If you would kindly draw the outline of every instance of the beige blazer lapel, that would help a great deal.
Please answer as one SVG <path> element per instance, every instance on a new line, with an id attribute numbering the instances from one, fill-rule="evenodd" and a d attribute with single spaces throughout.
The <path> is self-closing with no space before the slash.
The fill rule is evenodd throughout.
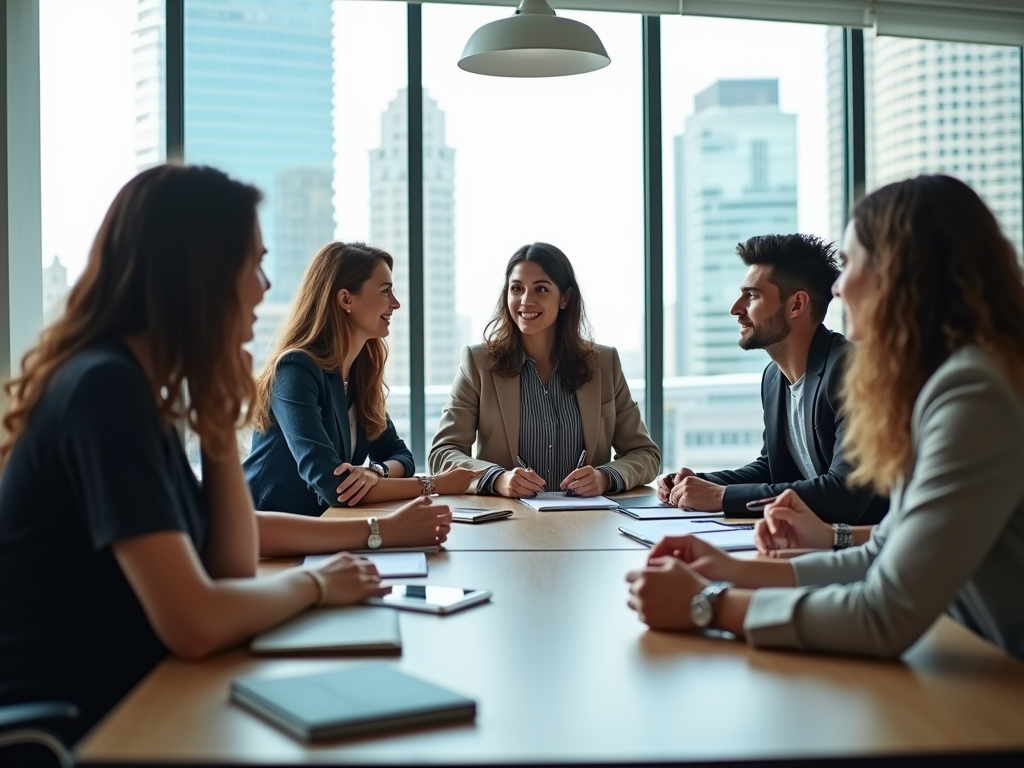
<path id="1" fill-rule="evenodd" d="M 585 464 L 594 466 L 601 422 L 601 380 L 600 369 L 597 369 L 589 381 L 582 386 L 576 393 L 581 418 L 586 456 Z"/>
<path id="2" fill-rule="evenodd" d="M 506 434 L 509 450 L 509 455 L 512 462 L 510 466 L 514 468 L 516 456 L 520 453 L 518 447 L 520 431 L 520 376 L 506 378 L 490 372 L 495 388 L 499 407 Z"/>

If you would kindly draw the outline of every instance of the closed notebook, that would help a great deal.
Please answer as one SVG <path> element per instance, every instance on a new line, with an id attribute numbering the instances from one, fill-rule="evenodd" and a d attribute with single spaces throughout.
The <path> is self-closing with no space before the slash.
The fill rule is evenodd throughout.
<path id="1" fill-rule="evenodd" d="M 641 522 L 619 527 L 619 531 L 629 537 L 648 546 L 652 546 L 666 536 L 693 535 L 708 542 L 721 549 L 728 551 L 735 551 L 756 549 L 752 525 L 729 525 L 713 520 L 663 520 Z"/>
<path id="2" fill-rule="evenodd" d="M 387 664 L 378 663 L 332 672 L 284 678 L 249 677 L 233 680 L 231 687 L 231 699 L 303 741 L 318 741 L 357 735 L 377 731 L 475 717 L 476 703 L 471 699 L 404 673 Z"/>
<path id="3" fill-rule="evenodd" d="M 398 614 L 393 611 L 384 611 L 366 606 L 312 609 L 254 638 L 249 647 L 256 654 L 343 653 L 394 652 L 402 649 Z"/>

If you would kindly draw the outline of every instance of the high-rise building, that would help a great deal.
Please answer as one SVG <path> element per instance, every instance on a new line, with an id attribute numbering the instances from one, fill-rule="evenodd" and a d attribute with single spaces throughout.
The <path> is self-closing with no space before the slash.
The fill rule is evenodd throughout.
<path id="1" fill-rule="evenodd" d="M 333 32 L 330 3 L 319 0 L 189 0 L 185 5 L 185 156 L 188 163 L 212 165 L 262 190 L 261 227 L 268 254 L 264 266 L 273 286 L 261 311 L 254 354 L 258 366 L 277 324 L 286 311 L 310 256 L 335 236 L 333 201 Z M 139 0 L 135 50 L 137 149 L 139 168 L 159 162 L 163 156 L 163 67 L 164 0 Z"/>
<path id="2" fill-rule="evenodd" d="M 69 291 L 69 287 L 67 279 L 67 269 L 61 262 L 59 257 L 55 255 L 50 266 L 43 268 L 42 275 L 44 325 L 48 325 L 62 315 L 64 311 Z"/>
<path id="3" fill-rule="evenodd" d="M 867 117 L 867 185 L 869 189 L 922 173 L 947 172 L 972 186 L 997 215 L 1004 230 L 1020 252 L 1024 246 L 1024 223 L 1022 217 L 1021 73 L 1019 48 L 931 41 L 902 38 L 865 36 L 865 82 Z M 842 187 L 833 183 L 833 233 L 840 233 L 848 213 L 842 209 Z M 841 46 L 836 43 L 842 30 L 829 30 L 829 71 L 842 70 Z M 842 100 L 830 92 L 830 124 L 842 121 Z M 845 152 L 842 142 L 831 142 L 833 159 Z M 841 79 L 829 77 L 830 89 L 843 88 Z M 842 166 L 833 160 L 833 176 Z"/>
<path id="4" fill-rule="evenodd" d="M 728 313 L 747 269 L 734 253 L 737 243 L 759 234 L 796 232 L 797 226 L 797 173 L 796 116 L 779 111 L 777 79 L 755 80 L 719 80 L 695 96 L 695 112 L 686 119 L 684 134 L 675 137 L 676 239 L 676 375 L 700 375 L 760 372 L 769 361 L 765 352 L 739 349 L 737 320 Z"/>
<path id="5" fill-rule="evenodd" d="M 461 338 L 454 304 L 455 289 L 454 194 L 454 149 L 445 144 L 445 116 L 434 100 L 424 93 L 423 110 L 424 351 L 426 384 L 450 384 L 456 369 Z M 381 117 L 381 146 L 370 151 L 370 169 L 371 243 L 389 252 L 395 259 L 394 278 L 396 298 L 404 305 L 408 304 L 409 284 L 407 94 L 406 89 L 401 89 Z M 389 345 L 387 381 L 400 388 L 409 385 L 409 333 L 408 312 L 401 309 L 393 315 Z"/>

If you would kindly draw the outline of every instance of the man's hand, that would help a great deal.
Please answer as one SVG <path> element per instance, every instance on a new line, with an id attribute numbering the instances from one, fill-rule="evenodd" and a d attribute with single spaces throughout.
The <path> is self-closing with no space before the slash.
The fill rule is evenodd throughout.
<path id="1" fill-rule="evenodd" d="M 725 487 L 699 478 L 691 473 L 674 484 L 669 494 L 668 502 L 681 509 L 686 509 L 709 512 L 721 512 Z"/>
<path id="2" fill-rule="evenodd" d="M 671 492 L 675 485 L 681 482 L 684 478 L 689 477 L 694 475 L 693 471 L 685 467 L 681 467 L 675 474 L 667 474 L 659 478 L 657 485 L 657 494 L 659 499 L 663 502 L 668 503 Z"/>

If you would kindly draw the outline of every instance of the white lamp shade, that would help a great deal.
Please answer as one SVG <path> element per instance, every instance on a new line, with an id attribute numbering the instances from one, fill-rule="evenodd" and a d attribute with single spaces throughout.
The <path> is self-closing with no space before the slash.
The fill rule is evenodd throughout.
<path id="1" fill-rule="evenodd" d="M 483 25 L 472 35 L 466 45 L 458 65 L 464 70 L 478 74 L 511 77 L 544 77 L 580 74 L 603 68 L 610 63 L 610 58 L 596 33 L 583 23 L 551 15 L 521 14 Z"/>

